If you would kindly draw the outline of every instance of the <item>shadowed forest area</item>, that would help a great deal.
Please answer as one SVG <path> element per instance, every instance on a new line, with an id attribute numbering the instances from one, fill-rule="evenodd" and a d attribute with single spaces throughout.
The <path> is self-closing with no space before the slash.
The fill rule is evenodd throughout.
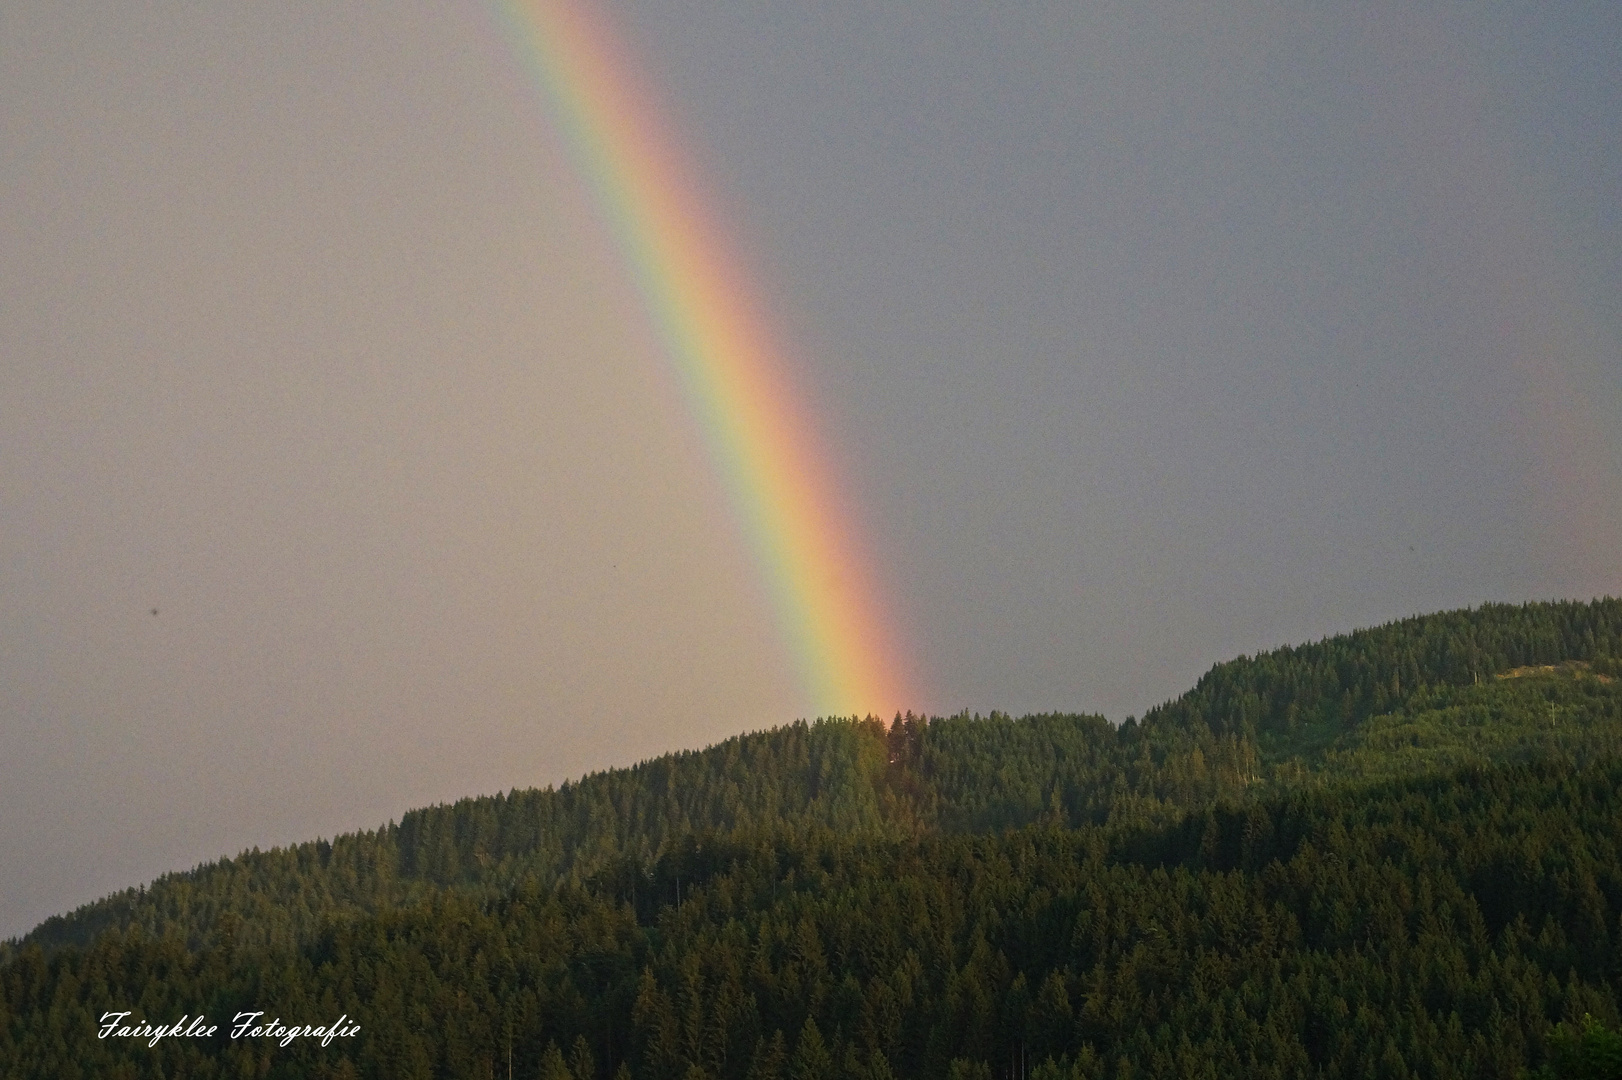
<path id="1" fill-rule="evenodd" d="M 1428 616 L 1217 665 L 1188 694 L 1118 726 L 1088 715 L 849 718 L 790 725 L 563 784 L 416 810 L 379 829 L 221 861 L 112 895 L 0 946 L 0 1074 L 9 1077 L 498 1077 L 663 1080 L 980 1078 L 1622 1076 L 1622 600 L 1481 608 Z M 359 1023 L 359 1035 L 330 1042 L 229 1039 L 226 1025 L 241 1010 L 267 1010 L 293 1024 Z M 160 1024 L 203 1013 L 222 1027 L 216 1038 L 98 1039 L 97 1021 L 109 1009 Z"/>

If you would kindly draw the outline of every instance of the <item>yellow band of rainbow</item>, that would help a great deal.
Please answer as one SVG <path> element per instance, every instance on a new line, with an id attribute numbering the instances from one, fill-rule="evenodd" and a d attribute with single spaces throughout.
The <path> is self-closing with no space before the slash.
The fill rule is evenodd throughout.
<path id="1" fill-rule="evenodd" d="M 694 412 L 767 582 L 781 629 L 795 658 L 811 710 L 823 715 L 888 714 L 909 705 L 910 686 L 851 507 L 842 498 L 781 354 L 774 347 L 756 304 L 671 145 L 608 27 L 579 0 L 509 0 L 503 6 L 520 51 L 533 70 L 625 256 Z"/>

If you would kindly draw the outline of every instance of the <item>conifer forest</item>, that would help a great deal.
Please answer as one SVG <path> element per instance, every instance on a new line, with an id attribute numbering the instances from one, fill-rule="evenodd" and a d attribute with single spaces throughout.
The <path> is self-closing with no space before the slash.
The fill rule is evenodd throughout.
<path id="1" fill-rule="evenodd" d="M 379 829 L 218 861 L 98 900 L 0 946 L 0 1076 L 15 1078 L 524 1078 L 528 1080 L 1086 1080 L 1176 1077 L 1471 1078 L 1622 1077 L 1622 638 L 1622 600 L 1482 607 L 1431 615 L 1216 665 L 1185 695 L 1119 725 L 1088 715 L 833 718 L 763 731 L 564 784 L 418 809 Z M 232 1018 L 250 1009 L 289 1023 L 345 1022 L 359 1031 L 341 1038 L 230 1037 Z M 101 1037 L 108 1012 L 153 1025 L 204 1016 L 213 1036 Z"/>

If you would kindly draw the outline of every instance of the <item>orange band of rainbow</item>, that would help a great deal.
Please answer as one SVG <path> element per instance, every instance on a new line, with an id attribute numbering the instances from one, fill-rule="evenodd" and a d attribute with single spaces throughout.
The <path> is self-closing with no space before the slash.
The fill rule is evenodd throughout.
<path id="1" fill-rule="evenodd" d="M 782 631 L 797 662 L 811 708 L 822 715 L 886 714 L 909 705 L 910 687 L 850 507 L 844 503 L 781 355 L 774 349 L 758 309 L 676 155 L 660 135 L 665 131 L 604 22 L 577 0 L 510 0 L 504 6 L 521 52 L 529 62 L 625 254 L 766 578 Z"/>

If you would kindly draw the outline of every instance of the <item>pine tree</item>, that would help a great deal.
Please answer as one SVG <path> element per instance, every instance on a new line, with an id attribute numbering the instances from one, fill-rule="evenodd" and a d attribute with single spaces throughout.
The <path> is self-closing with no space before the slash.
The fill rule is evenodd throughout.
<path id="1" fill-rule="evenodd" d="M 797 1041 L 789 1072 L 789 1080 L 824 1080 L 833 1074 L 833 1061 L 814 1019 L 808 1016 Z"/>

